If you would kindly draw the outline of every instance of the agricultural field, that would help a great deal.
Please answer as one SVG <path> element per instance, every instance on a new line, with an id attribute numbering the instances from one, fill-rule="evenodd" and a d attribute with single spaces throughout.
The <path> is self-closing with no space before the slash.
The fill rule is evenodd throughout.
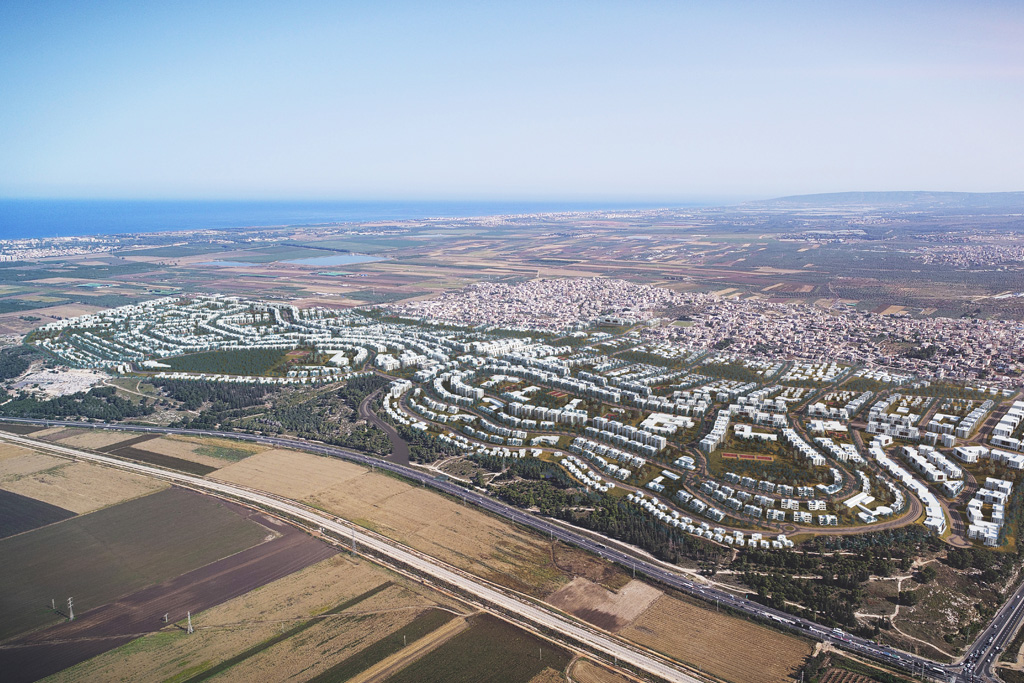
<path id="1" fill-rule="evenodd" d="M 564 611 L 574 615 L 608 631 L 617 631 L 631 623 L 645 611 L 662 595 L 661 591 L 641 581 L 631 581 L 615 593 L 583 578 L 577 578 L 564 587 L 547 597 L 546 601 Z"/>
<path id="2" fill-rule="evenodd" d="M 233 440 L 170 435 L 156 438 L 145 442 L 145 450 L 217 468 L 223 467 L 246 458 L 256 453 L 267 450 L 265 446 Z"/>
<path id="3" fill-rule="evenodd" d="M 70 667 L 131 641 L 140 635 L 160 630 L 190 611 L 198 612 L 256 589 L 270 581 L 336 554 L 329 545 L 270 517 L 258 516 L 259 521 L 277 534 L 268 542 L 257 545 L 173 578 L 120 597 L 115 601 L 80 614 L 74 619 L 29 634 L 15 640 L 12 647 L 0 650 L 0 664 L 7 673 L 10 683 L 35 680 Z"/>
<path id="4" fill-rule="evenodd" d="M 887 669 L 883 670 L 871 664 L 848 658 L 829 648 L 825 648 L 815 656 L 807 669 L 808 683 L 873 683 L 879 680 L 884 680 L 890 683 L 897 683 L 910 682 L 917 679 Z"/>
<path id="5" fill-rule="evenodd" d="M 222 438 L 175 435 L 134 434 L 130 432 L 84 429 L 51 439 L 63 445 L 88 449 L 180 469 L 193 467 L 189 463 L 200 466 L 204 474 L 268 449 L 264 446 Z"/>
<path id="6" fill-rule="evenodd" d="M 60 444 L 72 447 L 93 450 L 97 450 L 120 443 L 134 437 L 134 435 L 120 431 L 111 431 L 95 429 L 81 429 L 67 434 L 55 440 Z"/>
<path id="7" fill-rule="evenodd" d="M 133 591 L 155 584 L 263 542 L 270 533 L 267 528 L 239 514 L 236 508 L 208 497 L 171 487 L 152 494 L 0 541 L 0 556 L 7 558 L 0 566 L 0 611 L 7 616 L 0 630 L 0 639 L 61 621 L 61 617 L 50 609 L 50 597 L 62 602 L 73 595 L 79 614 Z"/>
<path id="8" fill-rule="evenodd" d="M 9 443 L 0 439 L 0 481 L 13 480 L 32 473 L 66 462 L 64 459 L 34 451 L 17 444 Z"/>
<path id="9" fill-rule="evenodd" d="M 531 533 L 477 510 L 392 477 L 368 471 L 360 466 L 314 455 L 288 451 L 268 451 L 216 471 L 212 478 L 254 487 L 304 501 L 501 584 L 541 597 L 553 592 L 570 580 L 552 561 L 549 544 Z"/>
<path id="10" fill-rule="evenodd" d="M 5 490 L 0 490 L 0 539 L 12 536 L 73 517 L 76 513 L 59 507 Z"/>
<path id="11" fill-rule="evenodd" d="M 138 475 L 85 462 L 77 462 L 37 452 L 19 445 L 0 443 L 0 490 L 16 493 L 79 514 L 87 513 L 166 488 L 166 484 Z"/>
<path id="12" fill-rule="evenodd" d="M 25 424 L 0 423 L 0 432 L 4 432 L 21 435 L 28 435 L 42 431 L 43 428 L 35 425 Z"/>
<path id="13" fill-rule="evenodd" d="M 344 683 L 348 681 L 377 680 L 418 657 L 428 650 L 465 628 L 464 621 L 451 612 L 437 609 L 427 609 L 418 613 L 405 615 L 413 617 L 395 631 L 386 634 L 310 679 L 312 683 Z"/>
<path id="14" fill-rule="evenodd" d="M 665 595 L 659 598 L 631 624 L 619 631 L 619 635 L 720 678 L 738 683 L 760 683 L 789 680 L 811 654 L 810 642 L 750 622 L 714 612 L 687 599 Z M 756 652 L 772 652 L 771 658 L 755 656 Z"/>
<path id="15" fill-rule="evenodd" d="M 569 652 L 489 614 L 477 614 L 470 618 L 468 628 L 388 679 L 389 683 L 484 683 L 489 681 L 505 683 L 527 683 L 545 671 L 562 672 L 572 658 Z"/>
<path id="16" fill-rule="evenodd" d="M 166 488 L 166 484 L 149 478 L 84 462 L 62 461 L 58 464 L 27 474 L 10 481 L 0 481 L 0 488 L 67 509 L 76 514 L 85 514 Z"/>
<path id="17" fill-rule="evenodd" d="M 576 660 L 574 664 L 570 666 L 569 673 L 571 679 L 580 683 L 627 683 L 631 680 L 620 674 L 605 668 L 586 659 L 581 658 Z"/>
<path id="18" fill-rule="evenodd" d="M 410 636 L 442 620 L 455 618 L 464 608 L 440 594 L 407 581 L 371 563 L 338 554 L 193 616 L 196 631 L 191 637 L 173 625 L 55 675 L 52 681 L 127 680 L 141 677 L 198 681 L 217 676 L 217 680 L 310 679 L 343 665 L 372 664 L 372 656 L 391 648 L 396 641 L 401 649 L 403 629 L 410 646 L 416 641 Z"/>
<path id="19" fill-rule="evenodd" d="M 146 434 L 121 441 L 96 449 L 100 452 L 145 463 L 201 476 L 208 474 L 216 470 L 220 464 L 211 465 L 200 462 L 193 458 L 184 458 L 168 455 L 145 448 L 145 444 L 159 437 L 151 434 Z"/>

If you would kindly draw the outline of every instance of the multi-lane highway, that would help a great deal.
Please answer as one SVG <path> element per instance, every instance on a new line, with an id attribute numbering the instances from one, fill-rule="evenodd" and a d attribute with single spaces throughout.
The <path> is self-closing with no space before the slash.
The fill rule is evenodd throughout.
<path id="1" fill-rule="evenodd" d="M 1024 583 L 1016 590 L 997 612 L 989 626 L 983 630 L 978 638 L 966 654 L 959 669 L 960 681 L 996 681 L 994 665 L 1000 654 L 1013 637 L 1017 626 L 1024 617 Z"/>
<path id="2" fill-rule="evenodd" d="M 214 436 L 256 442 L 277 447 L 294 448 L 338 458 L 389 471 L 471 503 L 549 536 L 580 547 L 676 589 L 773 623 L 778 627 L 792 630 L 863 656 L 870 657 L 906 671 L 944 681 L 994 680 L 990 671 L 991 649 L 1007 642 L 1024 614 L 1020 599 L 1024 594 L 1022 584 L 969 651 L 978 654 L 978 677 L 973 679 L 970 671 L 965 670 L 966 664 L 945 665 L 805 620 L 703 584 L 639 557 L 505 504 L 495 499 L 410 467 L 346 449 L 298 439 L 232 432 L 51 420 L 0 418 L 4 421 L 42 425 L 188 435 Z M 149 466 L 130 463 L 134 467 L 144 467 L 166 478 L 172 476 L 212 490 L 214 482 Z M 125 463 L 124 460 L 68 449 L 89 457 Z M 278 505 L 295 504 L 284 502 L 264 494 L 265 498 Z M 62 448 L 53 444 L 26 439 L 34 444 Z M 982 660 L 986 671 L 979 671 Z M 244 492 L 240 487 L 229 487 Z M 304 515 L 315 514 L 305 510 Z"/>

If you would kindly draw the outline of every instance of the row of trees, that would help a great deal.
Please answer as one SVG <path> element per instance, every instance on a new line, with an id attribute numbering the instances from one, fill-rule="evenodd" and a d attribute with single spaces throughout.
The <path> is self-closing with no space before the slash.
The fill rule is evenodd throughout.
<path id="1" fill-rule="evenodd" d="M 723 561 L 728 555 L 728 550 L 681 532 L 659 522 L 636 507 L 606 494 L 583 491 L 577 488 L 558 488 L 554 480 L 522 480 L 496 487 L 497 497 L 517 507 L 539 509 L 542 514 L 564 520 L 581 527 L 640 547 L 664 561 L 675 562 L 683 559 Z"/>

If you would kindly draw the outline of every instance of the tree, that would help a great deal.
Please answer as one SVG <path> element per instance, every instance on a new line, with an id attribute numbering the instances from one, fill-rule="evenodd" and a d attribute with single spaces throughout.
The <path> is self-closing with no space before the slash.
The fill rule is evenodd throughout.
<path id="1" fill-rule="evenodd" d="M 900 591 L 898 595 L 898 603 L 904 606 L 915 606 L 920 601 L 920 596 L 918 591 Z"/>

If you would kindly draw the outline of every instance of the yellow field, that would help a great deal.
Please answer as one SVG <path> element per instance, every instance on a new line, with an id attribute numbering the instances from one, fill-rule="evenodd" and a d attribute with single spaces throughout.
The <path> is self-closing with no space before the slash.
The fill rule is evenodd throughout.
<path id="1" fill-rule="evenodd" d="M 578 659 L 574 665 L 570 668 L 571 680 L 581 683 L 629 683 L 629 679 L 621 675 L 585 659 Z"/>
<path id="2" fill-rule="evenodd" d="M 268 451 L 221 469 L 209 477 L 254 487 L 300 499 L 486 578 L 537 596 L 547 596 L 571 579 L 552 564 L 550 546 L 541 539 L 499 519 L 440 496 L 434 492 L 342 461 L 290 451 Z"/>
<path id="3" fill-rule="evenodd" d="M 788 681 L 811 653 L 811 646 L 806 642 L 753 623 L 713 611 L 684 600 L 663 595 L 632 624 L 620 631 L 619 635 L 701 669 L 712 675 L 736 683 L 766 683 L 770 681 Z"/>
<path id="4" fill-rule="evenodd" d="M 88 429 L 62 436 L 58 442 L 68 446 L 95 450 L 133 438 L 137 435 L 118 431 Z"/>
<path id="5" fill-rule="evenodd" d="M 551 668 L 546 668 L 529 680 L 529 683 L 564 683 L 566 678 L 562 671 L 557 671 Z"/>
<path id="6" fill-rule="evenodd" d="M 0 488 L 63 508 L 79 514 L 90 512 L 165 488 L 166 484 L 149 478 L 84 462 L 77 462 L 42 454 L 16 446 L 3 443 L 0 447 Z"/>
<path id="7" fill-rule="evenodd" d="M 8 481 L 49 468 L 68 462 L 63 459 L 29 450 L 22 447 L 4 442 L 0 442 L 0 481 Z"/>
<path id="8" fill-rule="evenodd" d="M 342 461 L 289 450 L 272 449 L 255 455 L 226 467 L 211 475 L 210 478 L 261 488 L 292 498 L 306 497 L 322 489 L 337 486 L 368 473 L 363 467 Z"/>
<path id="9" fill-rule="evenodd" d="M 218 680 L 246 683 L 254 681 L 289 680 L 306 680 L 322 672 L 353 654 L 373 644 L 411 622 L 424 608 L 412 610 L 385 611 L 351 617 L 345 614 L 325 618 L 323 622 L 308 629 L 299 636 L 287 639 L 243 661 L 217 677 Z"/>
<path id="10" fill-rule="evenodd" d="M 69 437 L 81 433 L 81 430 L 62 427 L 51 427 L 38 431 L 32 433 L 29 437 L 33 439 L 38 439 L 50 441 L 56 441 L 62 438 Z"/>

